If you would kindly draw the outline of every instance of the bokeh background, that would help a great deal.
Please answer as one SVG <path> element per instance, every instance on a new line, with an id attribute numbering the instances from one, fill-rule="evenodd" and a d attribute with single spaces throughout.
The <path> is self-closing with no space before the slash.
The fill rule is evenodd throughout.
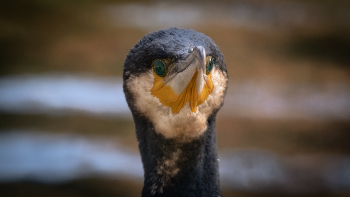
<path id="1" fill-rule="evenodd" d="M 140 196 L 143 179 L 141 160 L 138 151 L 133 121 L 122 92 L 122 66 L 127 53 L 145 34 L 167 27 L 191 28 L 212 38 L 224 53 L 230 79 L 225 103 L 217 118 L 217 138 L 219 150 L 221 183 L 223 196 L 350 196 L 350 0 L 307 0 L 167 1 L 123 1 L 101 0 L 76 1 L 60 0 L 1 0 L 0 6 L 0 196 Z"/>

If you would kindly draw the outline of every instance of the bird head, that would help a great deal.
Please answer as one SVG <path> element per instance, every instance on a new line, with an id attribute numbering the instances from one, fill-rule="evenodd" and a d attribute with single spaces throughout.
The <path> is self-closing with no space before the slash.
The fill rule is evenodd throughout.
<path id="1" fill-rule="evenodd" d="M 182 138 L 189 139 L 197 137 L 207 129 L 208 125 L 208 118 L 214 118 L 217 112 L 223 104 L 224 96 L 226 91 L 228 79 L 227 71 L 223 55 L 218 47 L 212 39 L 201 33 L 188 29 L 169 28 L 148 34 L 141 39 L 129 53 L 125 61 L 123 74 L 124 86 L 124 90 L 128 104 L 133 114 L 134 118 L 139 117 L 146 117 L 152 124 L 156 132 L 167 138 Z"/>

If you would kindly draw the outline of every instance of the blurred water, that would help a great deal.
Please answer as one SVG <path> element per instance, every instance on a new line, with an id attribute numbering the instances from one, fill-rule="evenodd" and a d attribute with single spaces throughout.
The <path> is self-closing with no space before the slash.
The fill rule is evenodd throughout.
<path id="1" fill-rule="evenodd" d="M 95 136 L 95 139 L 89 139 L 83 136 L 71 135 L 52 135 L 45 133 L 29 131 L 19 131 L 4 132 L 0 132 L 0 182 L 8 182 L 22 180 L 32 180 L 46 182 L 58 182 L 85 177 L 86 176 L 100 175 L 118 177 L 122 177 L 127 176 L 133 178 L 143 178 L 143 171 L 140 157 L 137 153 L 133 153 L 119 146 L 110 140 L 102 139 Z"/>
<path id="2" fill-rule="evenodd" d="M 131 114 L 126 103 L 122 89 L 122 79 L 118 78 L 109 78 L 89 76 L 76 76 L 65 74 L 51 74 L 8 76 L 0 79 L 0 111 L 15 113 L 46 113 L 48 114 L 63 113 L 67 110 L 73 110 L 98 115 L 111 115 L 121 117 L 130 118 Z M 350 115 L 350 88 L 345 84 L 330 84 L 323 86 L 312 84 L 305 84 L 302 86 L 298 86 L 290 84 L 281 84 L 247 81 L 240 84 L 230 84 L 225 100 L 225 104 L 220 113 L 226 116 L 232 116 L 256 118 L 291 119 L 332 120 L 347 120 Z"/>
<path id="3" fill-rule="evenodd" d="M 208 3 L 202 2 L 187 2 L 178 3 L 175 1 L 158 1 L 149 3 L 131 3 L 105 6 L 103 10 L 107 13 L 108 17 L 113 19 L 115 25 L 123 27 L 135 27 L 147 30 L 161 29 L 175 26 L 183 28 L 200 27 L 211 25 L 219 25 L 237 27 L 242 27 L 257 31 L 276 29 L 274 28 L 287 29 L 300 26 L 316 27 L 332 21 L 343 25 L 349 27 L 350 25 L 346 12 L 349 13 L 349 9 L 345 7 L 336 11 L 336 14 L 331 15 L 327 12 L 330 10 L 324 7 L 320 4 L 308 2 L 283 1 L 279 2 L 257 1 L 240 1 Z"/>
<path id="4" fill-rule="evenodd" d="M 58 183 L 75 179 L 94 176 L 117 179 L 133 179 L 140 182 L 144 178 L 140 155 L 118 145 L 114 140 L 103 138 L 94 139 L 75 135 L 56 135 L 33 131 L 15 131 L 1 131 L 0 136 L 0 182 L 9 182 L 25 180 L 32 180 L 45 183 Z M 350 156 L 326 156 L 320 157 L 316 155 L 300 155 L 285 157 L 266 151 L 256 150 L 227 150 L 219 153 L 220 174 L 223 187 L 241 190 L 258 191 L 274 191 L 298 193 L 304 193 L 350 189 Z"/>
<path id="5" fill-rule="evenodd" d="M 267 81 L 263 82 L 256 82 L 252 80 L 241 83 L 230 84 L 227 93 L 222 111 L 226 115 L 231 116 L 278 119 L 299 119 L 318 120 L 322 121 L 327 120 L 348 120 L 350 113 L 350 87 L 346 84 L 337 83 L 327 84 L 305 84 L 301 85 L 285 84 L 279 84 Z"/>
<path id="6" fill-rule="evenodd" d="M 0 78 L 0 110 L 15 113 L 56 113 L 63 110 L 74 110 L 97 114 L 108 114 L 119 115 L 122 117 L 132 116 L 125 100 L 122 88 L 122 79 L 118 78 L 106 78 L 84 75 L 78 76 L 74 76 L 67 74 L 50 73 L 41 75 L 23 75 Z"/>
<path id="7" fill-rule="evenodd" d="M 304 193 L 321 192 L 339 190 L 350 189 L 350 180 L 349 176 L 350 166 L 350 156 L 318 155 L 304 155 L 300 154 L 284 157 L 278 155 L 271 152 L 260 150 L 235 150 L 226 152 L 221 154 L 220 173 L 223 186 L 234 189 L 252 191 L 276 191 L 292 193 Z"/>

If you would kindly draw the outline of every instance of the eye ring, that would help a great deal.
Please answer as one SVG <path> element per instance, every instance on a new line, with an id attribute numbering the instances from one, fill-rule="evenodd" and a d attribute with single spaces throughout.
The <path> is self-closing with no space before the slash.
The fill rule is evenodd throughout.
<path id="1" fill-rule="evenodd" d="M 163 61 L 160 60 L 156 60 L 153 64 L 152 69 L 155 74 L 160 77 L 164 77 L 166 74 L 166 68 L 163 62 Z"/>
<path id="2" fill-rule="evenodd" d="M 206 73 L 208 76 L 211 72 L 214 66 L 213 58 L 209 56 L 210 57 L 207 57 L 206 69 Z"/>

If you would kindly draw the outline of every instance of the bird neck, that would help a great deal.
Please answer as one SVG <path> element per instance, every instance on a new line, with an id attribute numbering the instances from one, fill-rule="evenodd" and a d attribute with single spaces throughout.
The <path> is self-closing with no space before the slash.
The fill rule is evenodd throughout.
<path id="1" fill-rule="evenodd" d="M 156 132 L 152 124 L 143 117 L 134 117 L 137 137 L 142 158 L 144 170 L 144 187 L 142 193 L 142 197 L 151 196 L 180 196 L 184 197 L 189 196 L 221 196 L 219 185 L 219 178 L 216 139 L 215 122 L 215 116 L 211 116 L 213 117 L 208 119 L 208 128 L 200 137 L 184 142 L 177 139 L 169 139 L 164 137 Z"/>

